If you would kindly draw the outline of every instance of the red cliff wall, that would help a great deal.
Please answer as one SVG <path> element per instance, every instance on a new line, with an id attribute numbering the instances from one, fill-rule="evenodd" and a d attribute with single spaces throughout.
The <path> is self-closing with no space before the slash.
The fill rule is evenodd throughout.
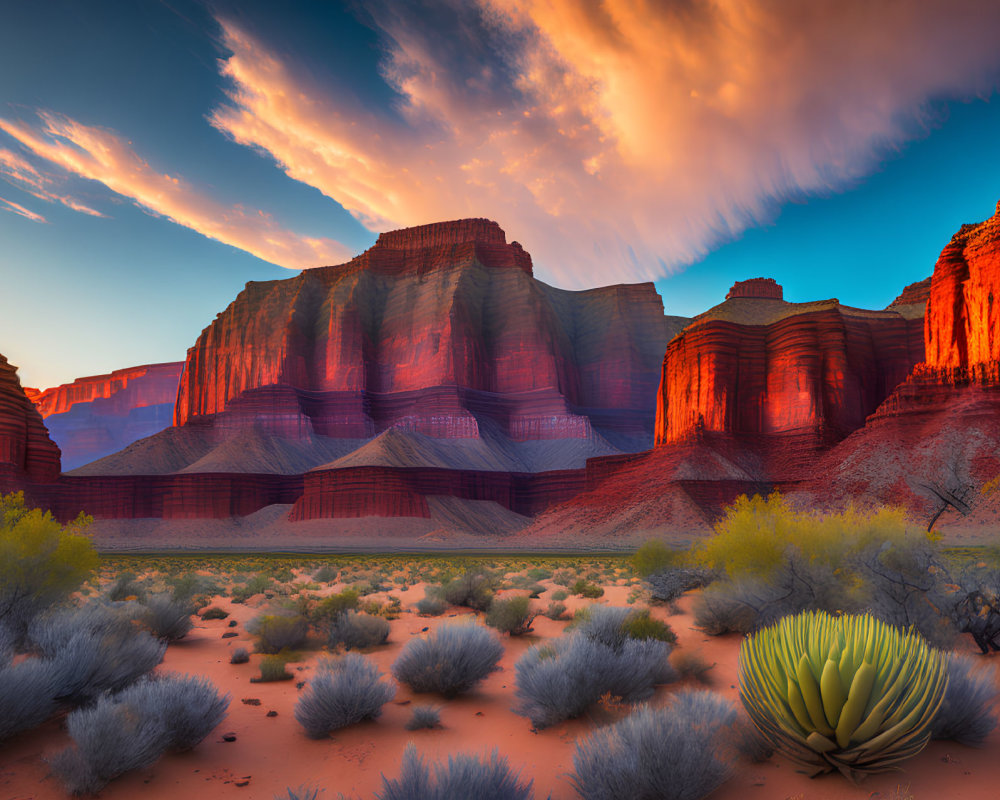
<path id="1" fill-rule="evenodd" d="M 34 393 L 31 399 L 45 419 L 51 436 L 61 447 L 63 466 L 67 471 L 117 451 L 136 441 L 170 426 L 183 362 L 139 366 L 118 370 L 109 374 L 81 378 L 67 384 Z"/>
<path id="2" fill-rule="evenodd" d="M 651 283 L 566 293 L 533 279 L 530 257 L 495 224 L 486 220 L 461 220 L 382 234 L 375 246 L 345 265 L 306 271 L 294 279 L 250 284 L 190 348 L 175 410 L 176 426 L 200 419 L 227 425 L 226 414 L 289 436 L 312 434 L 365 439 L 396 424 L 441 437 L 473 437 L 479 434 L 475 413 L 495 418 L 506 434 L 517 440 L 588 437 L 592 423 L 637 436 L 650 435 L 659 361 L 676 324 L 663 315 L 662 303 Z"/>
<path id="3" fill-rule="evenodd" d="M 0 354 L 0 491 L 6 492 L 22 486 L 24 482 L 50 483 L 58 479 L 60 472 L 60 451 L 50 438 L 41 417 L 22 389 L 15 368 Z"/>
<path id="4" fill-rule="evenodd" d="M 935 266 L 926 315 L 926 363 L 933 368 L 959 369 L 1000 360 L 1000 235 L 1000 203 L 997 213 L 982 223 L 962 226 L 942 252 Z"/>
<path id="5" fill-rule="evenodd" d="M 696 319 L 669 343 L 663 363 L 656 427 L 657 447 L 705 433 L 739 436 L 812 435 L 818 447 L 832 444 L 863 425 L 866 419 L 923 357 L 921 318 L 891 310 L 877 312 L 846 308 L 834 300 L 809 304 L 792 304 L 777 300 L 731 293 L 731 299 Z"/>

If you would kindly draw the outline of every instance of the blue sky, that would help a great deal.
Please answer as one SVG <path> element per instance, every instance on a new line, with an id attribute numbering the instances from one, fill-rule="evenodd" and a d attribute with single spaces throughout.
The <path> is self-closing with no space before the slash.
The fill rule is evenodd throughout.
<path id="1" fill-rule="evenodd" d="M 43 387 L 134 364 L 177 360 L 247 281 L 291 277 L 296 267 L 338 263 L 372 244 L 379 230 L 466 216 L 493 217 L 534 255 L 537 277 L 568 289 L 654 279 L 671 314 L 692 315 L 720 301 L 733 281 L 762 274 L 780 280 L 790 301 L 835 297 L 851 305 L 882 308 L 908 283 L 929 275 L 938 254 L 958 225 L 991 216 L 1000 195 L 1000 100 L 998 93 L 1000 11 L 982 3 L 812 3 L 804 10 L 741 2 L 665 4 L 660 17 L 640 17 L 640 4 L 617 0 L 593 9 L 575 1 L 485 0 L 481 3 L 288 4 L 171 2 L 8 4 L 0 34 L 0 272 L 4 286 L 0 352 L 19 367 L 23 384 Z"/>

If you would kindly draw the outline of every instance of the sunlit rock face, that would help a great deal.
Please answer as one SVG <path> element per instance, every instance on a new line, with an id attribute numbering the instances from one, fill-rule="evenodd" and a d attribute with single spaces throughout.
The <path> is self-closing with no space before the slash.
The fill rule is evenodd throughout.
<path id="1" fill-rule="evenodd" d="M 50 438 L 40 415 L 22 388 L 15 368 L 0 354 L 0 491 L 6 492 L 21 487 L 25 482 L 50 483 L 57 480 L 60 474 L 60 449 Z"/>
<path id="2" fill-rule="evenodd" d="M 902 505 L 919 517 L 931 519 L 943 505 L 942 496 L 957 499 L 955 506 L 947 506 L 940 523 L 962 527 L 995 526 L 1000 518 L 1000 504 L 996 495 L 982 494 L 981 487 L 1000 475 L 1000 319 L 995 303 L 1000 302 L 1000 212 L 982 223 L 963 225 L 940 254 L 930 280 L 925 323 L 926 362 L 917 364 L 908 377 L 886 399 L 864 426 L 818 462 L 813 479 L 804 486 L 806 500 L 836 505 L 856 500 Z"/>
<path id="3" fill-rule="evenodd" d="M 651 438 L 658 368 L 664 346 L 680 323 L 664 316 L 662 302 L 651 283 L 572 292 L 550 287 L 533 278 L 531 258 L 516 242 L 508 244 L 502 228 L 485 219 L 441 223 L 382 234 L 372 248 L 344 265 L 309 270 L 292 279 L 250 284 L 204 332 L 189 351 L 175 410 L 175 424 L 207 423 L 228 428 L 252 424 L 288 437 L 369 438 L 394 427 L 436 437 L 478 438 L 483 419 L 489 420 L 515 441 L 592 437 L 595 430 L 640 448 Z"/>
<path id="4" fill-rule="evenodd" d="M 994 382 L 998 380 L 996 364 L 1000 359 L 1000 203 L 994 216 L 978 224 L 963 225 L 942 252 L 936 264 L 932 278 L 926 318 L 926 362 L 929 367 L 965 371 L 969 380 Z"/>
<path id="5" fill-rule="evenodd" d="M 41 391 L 33 390 L 29 396 L 43 417 L 50 434 L 61 448 L 63 468 L 69 470 L 115 452 L 140 439 L 154 434 L 171 425 L 183 361 L 124 368 L 108 374 L 79 378 L 70 383 Z"/>
<path id="6" fill-rule="evenodd" d="M 789 303 L 781 300 L 782 288 L 772 280 L 756 279 L 736 284 L 723 303 L 699 316 L 669 343 L 663 362 L 657 410 L 656 445 L 665 445 L 708 434 L 749 437 L 748 444 L 764 441 L 753 437 L 800 437 L 819 447 L 828 447 L 863 425 L 865 420 L 923 357 L 922 304 L 912 301 L 877 312 L 842 306 L 836 299 L 811 303 Z"/>

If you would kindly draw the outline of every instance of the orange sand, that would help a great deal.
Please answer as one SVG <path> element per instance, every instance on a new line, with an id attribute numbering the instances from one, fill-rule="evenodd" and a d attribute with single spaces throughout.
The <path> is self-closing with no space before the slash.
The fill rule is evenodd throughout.
<path id="1" fill-rule="evenodd" d="M 502 668 L 471 694 L 450 701 L 400 688 L 379 719 L 343 729 L 327 740 L 309 740 L 293 717 L 298 680 L 308 680 L 319 654 L 309 653 L 306 662 L 289 664 L 297 679 L 291 682 L 250 684 L 259 656 L 253 655 L 249 664 L 230 665 L 230 650 L 241 645 L 252 651 L 252 640 L 243 627 L 260 610 L 217 597 L 212 603 L 228 610 L 239 623 L 237 638 L 220 639 L 230 620 L 200 621 L 183 641 L 169 647 L 161 670 L 203 674 L 233 697 L 227 718 L 193 753 L 166 756 L 150 768 L 129 773 L 112 782 L 99 796 L 108 800 L 237 797 L 246 800 L 270 800 L 277 792 L 306 783 L 325 788 L 324 800 L 346 797 L 370 800 L 381 786 L 380 773 L 395 777 L 404 747 L 411 740 L 426 757 L 436 759 L 458 751 L 485 752 L 496 746 L 522 774 L 533 779 L 536 797 L 563 800 L 578 797 L 568 781 L 576 739 L 599 725 L 618 718 L 622 710 L 597 707 L 589 716 L 534 733 L 528 720 L 512 713 L 515 660 L 533 643 L 559 635 L 567 623 L 537 617 L 533 635 L 506 639 Z M 871 777 L 857 788 L 836 774 L 812 780 L 796 773 L 793 765 L 778 755 L 762 765 L 739 761 L 734 776 L 712 796 L 712 800 L 849 800 L 897 799 L 983 800 L 1000 796 L 1000 733 L 994 732 L 982 750 L 950 743 L 934 742 L 898 774 Z M 36 800 L 67 797 L 57 779 L 47 774 L 43 757 L 65 747 L 70 740 L 56 719 L 0 748 L 0 800 Z M 671 616 L 664 607 L 653 612 L 670 623 L 684 648 L 697 651 L 711 664 L 712 687 L 736 701 L 738 636 L 710 637 L 692 628 L 689 596 L 680 603 L 683 613 Z M 422 586 L 398 594 L 408 611 L 393 622 L 389 643 L 369 654 L 386 674 L 405 642 L 426 628 L 433 629 L 455 615 L 425 619 L 407 609 L 424 594 Z M 408 732 L 404 727 L 414 704 L 432 704 L 441 708 L 442 729 Z M 609 587 L 600 602 L 625 605 L 629 587 Z M 659 688 L 653 704 L 662 703 L 678 685 Z M 224 743 L 222 733 L 235 732 L 236 742 Z M 569 598 L 570 610 L 589 601 Z M 243 704 L 244 697 L 260 699 L 260 705 Z M 895 791 L 910 786 L 910 793 Z"/>

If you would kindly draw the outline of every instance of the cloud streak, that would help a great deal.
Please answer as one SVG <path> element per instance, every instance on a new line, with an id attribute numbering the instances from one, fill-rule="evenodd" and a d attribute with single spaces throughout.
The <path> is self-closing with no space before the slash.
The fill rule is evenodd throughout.
<path id="1" fill-rule="evenodd" d="M 68 117 L 48 112 L 39 112 L 40 123 L 35 125 L 0 118 L 0 129 L 36 157 L 72 174 L 99 182 L 116 193 L 129 198 L 144 209 L 211 238 L 245 251 L 274 264 L 295 269 L 340 263 L 350 258 L 349 249 L 329 238 L 301 236 L 284 228 L 264 211 L 228 206 L 214 200 L 182 178 L 157 171 L 114 132 L 82 124 Z M 100 214 L 67 197 L 57 195 L 49 191 L 46 176 L 12 151 L 0 151 L 0 171 L 37 196 L 58 201 L 83 213 Z"/>
<path id="2" fill-rule="evenodd" d="M 34 222 L 43 223 L 47 223 L 46 217 L 31 211 L 23 206 L 7 199 L 0 197 L 0 203 L 3 203 L 7 210 Z"/>
<path id="3" fill-rule="evenodd" d="M 0 149 L 0 173 L 9 183 L 38 198 L 50 202 L 58 202 L 75 211 L 97 217 L 106 218 L 106 215 L 86 205 L 67 194 L 60 194 L 53 190 L 57 183 L 56 179 L 51 175 L 43 174 L 23 157 L 6 149 Z"/>
<path id="4" fill-rule="evenodd" d="M 232 54 L 220 61 L 230 100 L 213 111 L 210 122 L 236 142 L 268 153 L 290 177 L 320 189 L 373 231 L 463 216 L 490 216 L 534 254 L 541 275 L 563 286 L 580 287 L 620 280 L 653 280 L 697 259 L 719 243 L 769 219 L 789 198 L 841 190 L 870 172 L 887 151 L 927 130 L 929 100 L 987 95 L 996 90 L 1000 56 L 994 33 L 1000 26 L 1000 6 L 976 2 L 828 0 L 792 4 L 773 0 L 691 0 L 681 3 L 651 3 L 646 0 L 481 0 L 478 6 L 450 0 L 422 4 L 366 3 L 370 21 L 386 42 L 383 77 L 399 94 L 395 109 L 377 109 L 313 83 L 307 65 L 269 48 L 264 40 L 222 18 L 222 43 Z"/>

